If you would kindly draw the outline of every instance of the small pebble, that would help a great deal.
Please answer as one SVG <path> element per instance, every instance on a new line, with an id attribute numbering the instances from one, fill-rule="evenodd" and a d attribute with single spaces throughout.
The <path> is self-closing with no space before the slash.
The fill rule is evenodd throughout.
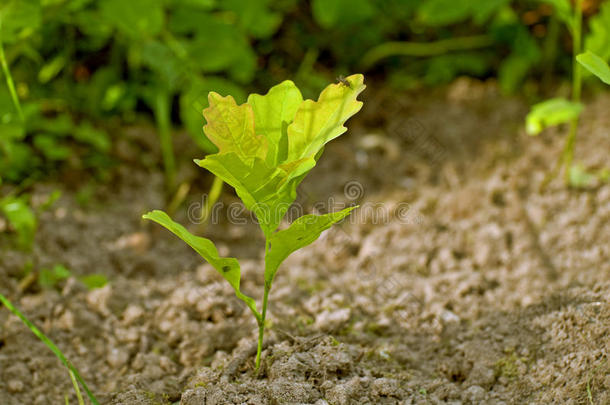
<path id="1" fill-rule="evenodd" d="M 13 393 L 17 393 L 23 391 L 24 387 L 24 383 L 19 380 L 13 379 L 8 381 L 7 386 L 9 392 Z"/>
<path id="2" fill-rule="evenodd" d="M 110 366 L 114 368 L 120 368 L 126 364 L 129 359 L 129 353 L 124 350 L 116 348 L 112 348 L 107 357 L 107 361 Z"/>

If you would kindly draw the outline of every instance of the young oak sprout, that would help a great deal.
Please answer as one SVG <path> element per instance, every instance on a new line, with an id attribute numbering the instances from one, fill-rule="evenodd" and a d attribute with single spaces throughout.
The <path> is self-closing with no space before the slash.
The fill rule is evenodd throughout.
<path id="1" fill-rule="evenodd" d="M 258 311 L 255 301 L 240 290 L 240 265 L 236 258 L 220 256 L 212 241 L 192 234 L 162 211 L 156 210 L 142 216 L 161 224 L 189 245 L 217 270 L 232 286 L 237 297 L 246 303 L 256 318 L 259 330 L 256 365 L 259 369 L 262 348 L 269 293 L 279 266 L 291 253 L 314 242 L 322 232 L 347 216 L 355 207 L 350 207 L 338 212 L 321 215 L 305 215 L 295 220 L 287 229 L 277 230 L 289 207 L 296 200 L 296 188 L 320 158 L 325 144 L 347 131 L 343 123 L 361 109 L 362 103 L 356 98 L 365 88 L 363 75 L 355 74 L 344 79 L 349 85 L 343 82 L 327 86 L 316 101 L 303 99 L 299 90 L 292 81 L 287 80 L 273 87 L 265 95 L 251 94 L 246 103 L 238 106 L 232 96 L 223 97 L 213 91 L 209 93 L 209 107 L 202 112 L 208 123 L 204 127 L 205 133 L 220 151 L 195 162 L 233 187 L 247 209 L 254 212 L 265 238 L 265 262 L 262 310 Z"/>

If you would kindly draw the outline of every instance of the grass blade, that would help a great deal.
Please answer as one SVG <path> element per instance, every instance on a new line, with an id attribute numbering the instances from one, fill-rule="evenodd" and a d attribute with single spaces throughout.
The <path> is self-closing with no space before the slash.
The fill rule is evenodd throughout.
<path id="1" fill-rule="evenodd" d="M 75 379 L 82 385 L 90 400 L 95 405 L 99 405 L 99 403 L 77 371 L 75 367 L 69 362 L 58 347 L 45 335 L 30 321 L 4 296 L 0 293 L 0 302 L 15 315 L 20 318 L 23 323 L 45 344 L 68 369 L 70 372 L 71 378 Z M 79 402 L 82 401 L 82 395 Z M 77 390 L 77 397 L 79 393 Z"/>

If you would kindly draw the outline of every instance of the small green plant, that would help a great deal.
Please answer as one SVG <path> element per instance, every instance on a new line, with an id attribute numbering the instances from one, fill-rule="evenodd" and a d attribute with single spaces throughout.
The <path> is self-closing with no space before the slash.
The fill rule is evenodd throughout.
<path id="1" fill-rule="evenodd" d="M 28 196 L 22 195 L 17 197 L 9 195 L 4 197 L 0 198 L 0 216 L 4 216 L 7 220 L 12 229 L 17 234 L 16 243 L 17 247 L 22 250 L 30 250 L 33 244 L 37 225 L 37 219 L 34 212 L 28 203 Z"/>
<path id="2" fill-rule="evenodd" d="M 581 65 L 605 82 L 610 84 L 610 70 L 605 60 L 610 59 L 610 3 L 606 2 L 602 6 L 598 15 L 590 20 L 590 32 L 585 41 L 586 52 L 582 54 L 582 0 L 576 0 L 572 6 L 568 0 L 542 0 L 554 6 L 557 18 L 565 24 L 572 37 L 572 89 L 571 100 L 560 98 L 554 98 L 534 105 L 526 118 L 526 130 L 529 135 L 537 135 L 547 127 L 567 123 L 571 124 L 562 154 L 554 170 L 549 173 L 542 184 L 543 189 L 552 180 L 563 166 L 565 170 L 565 183 L 574 187 L 581 187 L 589 182 L 582 176 L 583 170 L 580 165 L 573 165 L 575 140 L 577 135 L 578 124 L 580 115 L 583 109 L 581 102 L 581 93 L 583 74 Z M 604 55 L 599 56 L 596 52 Z"/>
<path id="3" fill-rule="evenodd" d="M 264 334 L 269 292 L 279 266 L 291 253 L 314 242 L 322 232 L 347 216 L 356 207 L 350 207 L 338 212 L 321 215 L 305 215 L 297 219 L 287 229 L 277 230 L 289 207 L 296 198 L 296 188 L 320 158 L 325 144 L 347 131 L 344 122 L 360 110 L 362 103 L 356 98 L 365 88 L 363 75 L 357 74 L 346 78 L 344 83 L 328 85 L 322 92 L 317 101 L 303 99 L 301 93 L 292 81 L 287 80 L 271 88 L 266 95 L 251 94 L 245 104 L 238 105 L 231 96 L 223 97 L 212 91 L 209 95 L 209 107 L 203 111 L 207 121 L 204 132 L 220 151 L 195 162 L 205 168 L 234 188 L 247 209 L 254 212 L 266 240 L 265 247 L 264 291 L 261 312 L 257 308 L 256 301 L 240 290 L 240 265 L 236 258 L 221 257 L 212 241 L 192 234 L 162 211 L 155 210 L 143 216 L 167 228 L 189 245 L 217 270 L 232 286 L 237 297 L 245 303 L 255 316 L 259 330 L 258 344 L 255 365 L 259 368 Z"/>

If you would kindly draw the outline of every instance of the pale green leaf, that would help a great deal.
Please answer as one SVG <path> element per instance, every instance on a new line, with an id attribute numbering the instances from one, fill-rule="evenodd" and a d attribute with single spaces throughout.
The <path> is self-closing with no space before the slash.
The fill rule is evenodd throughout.
<path id="1" fill-rule="evenodd" d="M 71 272 L 65 266 L 61 265 L 56 265 L 51 269 L 41 269 L 38 278 L 38 282 L 41 287 L 46 288 L 53 288 L 60 282 L 67 279 L 71 276 Z"/>
<path id="2" fill-rule="evenodd" d="M 217 270 L 229 283 L 233 288 L 237 297 L 244 301 L 257 317 L 259 316 L 257 311 L 255 302 L 251 297 L 247 296 L 240 291 L 240 280 L 241 278 L 239 262 L 235 258 L 229 257 L 228 258 L 220 257 L 218 251 L 213 242 L 208 239 L 191 234 L 189 231 L 180 224 L 174 221 L 163 211 L 155 210 L 143 215 L 143 218 L 152 220 L 163 226 L 184 241 Z"/>
<path id="3" fill-rule="evenodd" d="M 595 183 L 595 176 L 591 173 L 586 170 L 581 164 L 576 164 L 569 168 L 569 182 L 572 187 L 577 188 L 585 188 L 591 186 Z"/>
<path id="4" fill-rule="evenodd" d="M 293 123 L 288 126 L 288 155 L 286 161 L 290 162 L 304 158 L 312 157 L 317 154 L 326 143 L 344 133 L 347 129 L 344 125 L 345 121 L 358 112 L 362 106 L 362 102 L 356 100 L 357 96 L 364 90 L 363 75 L 357 74 L 345 78 L 351 84 L 348 86 L 342 83 L 329 85 L 320 95 L 317 101 L 307 100 L 303 102 L 297 112 Z"/>
<path id="5" fill-rule="evenodd" d="M 579 63 L 605 83 L 610 85 L 610 66 L 604 60 L 594 53 L 590 51 L 577 55 L 576 59 Z"/>
<path id="6" fill-rule="evenodd" d="M 86 287 L 88 290 L 92 290 L 104 287 L 108 283 L 108 279 L 105 275 L 101 274 L 91 274 L 80 277 L 79 279 Z"/>
<path id="7" fill-rule="evenodd" d="M 251 165 L 255 158 L 265 159 L 267 152 L 267 143 L 265 137 L 254 134 L 254 113 L 252 107 L 247 103 L 238 106 L 232 96 L 223 97 L 217 93 L 209 92 L 209 107 L 202 111 L 207 123 L 204 127 L 205 135 L 219 148 L 219 154 L 234 153 L 247 165 Z"/>
<path id="8" fill-rule="evenodd" d="M 545 128 L 569 122 L 579 116 L 583 108 L 582 104 L 572 102 L 562 98 L 554 98 L 534 105 L 526 118 L 526 130 L 529 135 L 537 135 Z"/>
<path id="9" fill-rule="evenodd" d="M 296 220 L 286 229 L 273 234 L 269 240 L 270 244 L 270 249 L 266 252 L 265 263 L 265 281 L 268 286 L 271 286 L 276 273 L 282 262 L 293 252 L 314 242 L 320 236 L 322 232 L 328 229 L 335 223 L 341 220 L 350 214 L 356 207 L 350 207 L 341 211 L 323 215 L 306 215 L 301 217 Z"/>
<path id="10" fill-rule="evenodd" d="M 215 153 L 219 151 L 204 134 L 203 129 L 204 121 L 202 115 L 202 111 L 209 106 L 208 101 L 208 93 L 213 90 L 221 94 L 231 94 L 239 103 L 245 101 L 246 97 L 242 88 L 238 85 L 223 78 L 211 76 L 207 76 L 204 78 L 196 77 L 192 77 L 188 83 L 185 90 L 180 93 L 180 117 L 184 125 L 193 139 L 202 150 L 207 153 Z"/>
<path id="11" fill-rule="evenodd" d="M 195 161 L 199 166 L 208 170 L 233 187 L 247 209 L 254 212 L 265 235 L 269 235 L 276 230 L 290 205 L 296 197 L 296 188 L 303 175 L 315 165 L 315 161 L 311 159 L 305 159 L 294 164 L 289 173 L 286 166 L 272 167 L 259 158 L 255 158 L 251 166 L 246 165 L 234 152 L 229 153 L 209 155 L 204 159 Z"/>
<path id="12" fill-rule="evenodd" d="M 15 197 L 11 196 L 8 196 L 0 199 L 0 212 L 8 221 L 11 226 L 17 233 L 17 243 L 20 249 L 27 250 L 31 249 L 34 239 L 37 226 L 37 219 L 33 211 L 28 204 L 26 196 Z"/>
<path id="13" fill-rule="evenodd" d="M 286 157 L 288 149 L 288 137 L 287 130 L 288 126 L 293 120 L 297 111 L 303 100 L 301 93 L 292 81 L 287 80 L 271 88 L 268 93 L 264 95 L 254 94 L 249 95 L 247 103 L 252 107 L 254 112 L 255 122 L 254 128 L 257 135 L 262 135 L 267 138 L 269 148 L 266 160 L 271 166 L 275 166 L 279 161 L 283 161 Z"/>

